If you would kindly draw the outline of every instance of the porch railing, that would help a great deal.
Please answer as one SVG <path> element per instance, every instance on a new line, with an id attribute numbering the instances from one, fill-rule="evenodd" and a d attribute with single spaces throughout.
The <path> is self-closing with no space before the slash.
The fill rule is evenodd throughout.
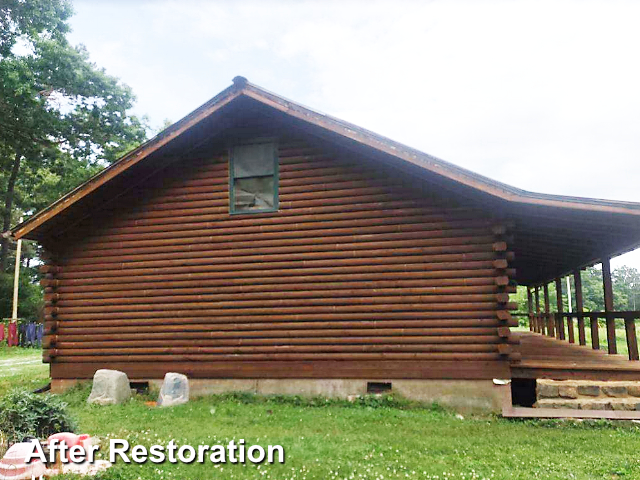
<path id="1" fill-rule="evenodd" d="M 596 350 L 600 349 L 599 319 L 605 319 L 607 350 L 609 354 L 618 354 L 615 320 L 620 319 L 624 321 L 624 329 L 629 360 L 636 361 L 640 359 L 635 325 L 636 319 L 640 318 L 640 311 L 618 311 L 614 312 L 535 312 L 529 314 L 530 330 L 545 335 L 572 343 L 576 343 L 576 338 L 573 319 L 577 320 L 577 344 L 587 346 L 587 338 L 586 334 L 587 322 L 590 333 L 591 347 Z"/>

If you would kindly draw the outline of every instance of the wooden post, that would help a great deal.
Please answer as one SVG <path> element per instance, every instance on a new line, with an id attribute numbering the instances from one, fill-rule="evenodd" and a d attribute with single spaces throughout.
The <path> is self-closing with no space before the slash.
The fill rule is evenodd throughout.
<path id="1" fill-rule="evenodd" d="M 585 325 L 584 321 L 583 312 L 583 297 L 581 277 L 581 273 L 579 269 L 573 272 L 574 278 L 576 301 L 576 311 L 578 315 L 578 329 L 579 341 L 580 345 L 586 345 Z"/>
<path id="2" fill-rule="evenodd" d="M 17 320 L 18 306 L 19 282 L 20 271 L 21 257 L 21 249 L 22 241 L 20 238 L 17 242 L 14 276 L 13 302 L 12 309 L 12 320 L 15 321 Z"/>
<path id="3" fill-rule="evenodd" d="M 599 350 L 600 348 L 599 339 L 598 316 L 595 314 L 590 316 L 590 322 L 592 342 L 592 349 Z"/>
<path id="4" fill-rule="evenodd" d="M 610 265 L 610 259 L 605 257 L 602 261 L 602 272 L 603 280 L 604 300 L 606 317 L 608 354 L 617 354 L 617 350 L 615 326 L 615 319 L 612 312 L 614 311 L 613 294 Z"/>
<path id="5" fill-rule="evenodd" d="M 537 285 L 535 288 L 535 300 L 536 312 L 535 329 L 536 333 L 540 333 L 539 318 L 540 320 L 540 305 L 539 292 L 539 288 Z"/>
<path id="6" fill-rule="evenodd" d="M 629 360 L 633 360 L 636 361 L 640 359 L 638 348 L 638 344 L 637 339 L 635 325 L 635 317 L 625 317 L 624 321 L 625 323 L 625 328 L 628 351 Z"/>
<path id="7" fill-rule="evenodd" d="M 563 314 L 562 284 L 561 278 L 556 278 L 555 280 L 557 312 L 557 321 L 556 326 L 558 335 L 556 336 L 561 340 L 565 340 L 565 324 Z M 570 333 L 570 337 L 572 336 Z"/>
<path id="8" fill-rule="evenodd" d="M 545 283 L 544 288 L 544 295 L 545 319 L 547 323 L 547 335 L 553 337 L 555 336 L 554 322 L 550 315 L 550 309 L 549 292 L 548 285 L 549 284 Z"/>
<path id="9" fill-rule="evenodd" d="M 532 293 L 531 289 L 527 286 L 528 309 L 528 313 L 529 325 L 530 331 L 533 331 L 533 304 Z"/>

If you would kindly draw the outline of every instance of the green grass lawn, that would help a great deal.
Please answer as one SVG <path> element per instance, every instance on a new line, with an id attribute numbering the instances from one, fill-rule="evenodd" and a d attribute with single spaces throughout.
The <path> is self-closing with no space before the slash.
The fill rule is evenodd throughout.
<path id="1" fill-rule="evenodd" d="M 48 383 L 49 370 L 48 365 L 42 363 L 42 351 L 38 349 L 11 347 L 0 347 L 0 394 L 5 393 L 9 389 L 15 386 L 21 386 L 32 390 Z"/>
<path id="2" fill-rule="evenodd" d="M 5 360 L 14 360 L 20 357 L 31 357 L 37 354 L 41 359 L 42 355 L 42 350 L 34 348 L 8 347 L 5 345 L 0 345 L 0 361 Z"/>
<path id="3" fill-rule="evenodd" d="M 87 405 L 88 385 L 74 389 L 63 396 L 80 425 L 80 430 L 98 437 L 106 444 L 109 438 L 123 438 L 134 444 L 167 444 L 172 438 L 179 444 L 226 444 L 232 439 L 244 439 L 247 444 L 281 444 L 286 450 L 286 464 L 256 465 L 172 464 L 116 465 L 98 478 L 107 479 L 402 479 L 410 478 L 437 479 L 640 479 L 640 426 L 632 423 L 536 421 L 514 421 L 491 416 L 459 418 L 454 414 L 433 406 L 420 407 L 402 402 L 383 402 L 383 407 L 343 402 L 307 401 L 294 398 L 268 398 L 245 395 L 214 396 L 195 400 L 185 405 L 164 409 L 149 407 L 144 402 L 153 396 L 137 396 L 125 405 L 102 407 Z M 46 381 L 39 367 L 32 367 L 33 373 L 23 372 L 22 380 L 29 385 Z"/>

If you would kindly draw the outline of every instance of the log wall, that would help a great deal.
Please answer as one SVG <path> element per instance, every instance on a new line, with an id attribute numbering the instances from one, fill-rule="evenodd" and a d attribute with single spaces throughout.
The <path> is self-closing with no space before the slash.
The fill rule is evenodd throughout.
<path id="1" fill-rule="evenodd" d="M 336 153 L 299 138 L 281 137 L 279 144 L 280 168 L 279 195 L 281 208 L 277 213 L 228 215 L 228 157 L 219 146 L 182 160 L 133 186 L 100 212 L 71 227 L 48 244 L 49 263 L 43 267 L 46 308 L 45 359 L 52 363 L 52 378 L 90 378 L 97 368 L 119 368 L 134 378 L 159 378 L 167 371 L 180 371 L 194 377 L 261 378 L 491 378 L 508 376 L 510 305 L 508 233 L 504 224 L 483 211 L 422 180 L 416 179 L 391 168 L 347 153 Z"/>

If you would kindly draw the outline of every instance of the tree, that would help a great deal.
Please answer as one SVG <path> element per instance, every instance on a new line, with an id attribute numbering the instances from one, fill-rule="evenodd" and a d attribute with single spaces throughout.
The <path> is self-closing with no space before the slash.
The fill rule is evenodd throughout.
<path id="1" fill-rule="evenodd" d="M 66 0 L 4 0 L 0 6 L 0 160 L 3 192 L 2 232 L 6 232 L 17 218 L 16 211 L 32 212 L 45 206 L 60 195 L 146 139 L 146 122 L 128 113 L 134 100 L 131 89 L 90 62 L 87 51 L 82 46 L 72 47 L 65 37 L 69 30 L 68 21 L 73 11 Z M 9 240 L 3 237 L 0 249 L 0 273 L 7 271 L 9 256 Z"/>
<path id="2" fill-rule="evenodd" d="M 601 267 L 594 267 L 596 266 L 585 269 L 581 274 L 583 295 L 584 310 L 589 311 L 604 311 L 604 297 L 602 273 Z"/>
<path id="3" fill-rule="evenodd" d="M 616 310 L 637 310 L 640 305 L 640 272 L 634 268 L 626 266 L 622 266 L 612 273 L 612 280 L 614 292 L 614 305 Z"/>

